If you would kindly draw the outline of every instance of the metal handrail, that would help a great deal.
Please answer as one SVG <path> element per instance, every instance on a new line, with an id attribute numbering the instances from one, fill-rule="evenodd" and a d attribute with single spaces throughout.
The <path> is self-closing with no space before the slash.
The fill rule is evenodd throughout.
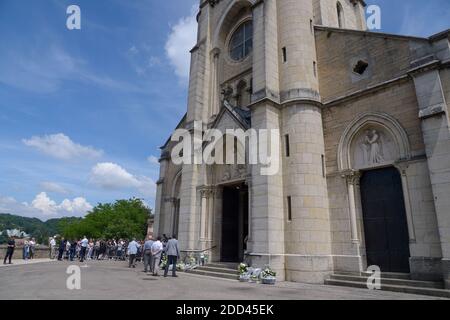
<path id="1" fill-rule="evenodd" d="M 185 252 L 190 253 L 188 252 L 197 253 L 201 253 L 207 251 L 208 251 L 217 247 L 218 246 L 214 246 L 207 249 L 201 250 L 180 250 L 180 252 Z"/>

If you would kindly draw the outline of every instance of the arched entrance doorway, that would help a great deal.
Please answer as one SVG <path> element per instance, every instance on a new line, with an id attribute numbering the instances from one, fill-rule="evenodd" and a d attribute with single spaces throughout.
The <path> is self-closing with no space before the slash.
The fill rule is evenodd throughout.
<path id="1" fill-rule="evenodd" d="M 222 237 L 221 242 L 221 262 L 238 262 L 243 261 L 244 256 L 244 252 L 246 249 L 246 240 L 248 236 L 249 219 L 248 200 L 248 186 L 243 183 L 223 186 L 222 195 L 222 229 L 221 233 Z"/>
<path id="2" fill-rule="evenodd" d="M 408 227 L 402 187 L 401 177 L 397 169 L 393 167 L 377 169 L 364 172 L 360 180 L 366 252 L 368 265 L 375 265 L 379 266 L 382 272 L 393 272 L 410 273 L 409 260 L 410 256 Z"/>

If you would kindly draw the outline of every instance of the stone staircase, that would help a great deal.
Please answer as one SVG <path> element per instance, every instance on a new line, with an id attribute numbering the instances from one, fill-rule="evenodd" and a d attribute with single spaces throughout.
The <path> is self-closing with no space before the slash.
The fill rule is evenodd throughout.
<path id="1" fill-rule="evenodd" d="M 195 269 L 187 271 L 188 273 L 193 274 L 213 277 L 227 279 L 237 280 L 239 276 L 238 267 L 238 263 L 211 263 L 204 266 L 200 266 Z"/>
<path id="2" fill-rule="evenodd" d="M 411 280 L 410 275 L 409 274 L 395 273 L 381 273 L 381 290 L 423 295 L 446 298 L 450 298 L 450 290 L 445 290 L 443 282 L 423 281 Z M 328 285 L 342 286 L 367 289 L 367 280 L 370 274 L 366 273 L 354 273 L 336 272 L 329 277 L 330 278 L 325 280 L 325 284 Z"/>

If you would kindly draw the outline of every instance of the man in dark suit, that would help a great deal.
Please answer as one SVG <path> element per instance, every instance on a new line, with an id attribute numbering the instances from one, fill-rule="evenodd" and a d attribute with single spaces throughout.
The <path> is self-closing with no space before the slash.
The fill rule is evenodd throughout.
<path id="1" fill-rule="evenodd" d="M 10 238 L 7 245 L 7 250 L 6 255 L 4 259 L 4 264 L 6 264 L 7 259 L 9 260 L 9 264 L 12 264 L 11 260 L 14 252 L 15 246 L 15 241 L 13 237 L 10 237 Z"/>
<path id="2" fill-rule="evenodd" d="M 63 238 L 61 238 L 60 245 L 59 244 L 59 249 L 58 260 L 61 261 L 62 261 L 63 255 L 66 248 L 66 246 L 67 240 L 66 240 Z"/>
<path id="3" fill-rule="evenodd" d="M 168 258 L 168 259 L 167 263 L 165 267 L 164 277 L 168 277 L 167 276 L 169 270 L 169 266 L 172 265 L 172 276 L 177 278 L 176 271 L 177 260 L 180 256 L 178 245 L 178 240 L 176 239 L 176 235 L 172 235 L 174 236 L 169 240 L 168 241 L 166 247 L 166 254 Z"/>

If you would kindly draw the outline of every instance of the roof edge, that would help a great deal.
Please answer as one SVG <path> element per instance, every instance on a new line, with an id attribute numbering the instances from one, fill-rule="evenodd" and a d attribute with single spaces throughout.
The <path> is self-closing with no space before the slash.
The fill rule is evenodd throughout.
<path id="1" fill-rule="evenodd" d="M 319 25 L 315 25 L 314 28 L 319 31 L 326 31 L 340 33 L 349 33 L 361 35 L 366 36 L 372 36 L 384 38 L 388 38 L 404 40 L 429 41 L 431 39 L 429 38 L 420 37 L 414 36 L 410 36 L 394 34 L 385 33 L 368 31 L 351 29 L 345 29 L 325 26 Z"/>

